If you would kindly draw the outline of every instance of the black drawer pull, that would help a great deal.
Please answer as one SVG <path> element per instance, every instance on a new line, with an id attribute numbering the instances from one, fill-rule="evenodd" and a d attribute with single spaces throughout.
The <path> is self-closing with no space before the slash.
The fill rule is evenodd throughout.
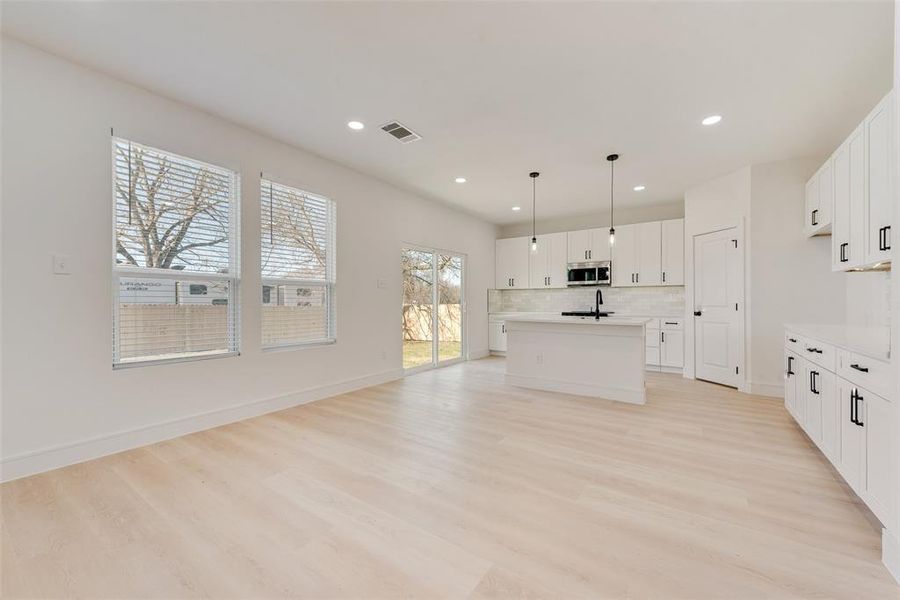
<path id="1" fill-rule="evenodd" d="M 809 352 L 818 353 L 816 354 L 821 354 L 824 352 L 820 349 L 816 348 L 807 348 L 806 350 Z"/>
<path id="2" fill-rule="evenodd" d="M 870 370 L 866 367 L 862 367 L 858 364 L 851 364 L 850 366 L 851 368 L 864 373 L 868 373 L 869 371 Z"/>
<path id="3" fill-rule="evenodd" d="M 666 325 L 676 325 L 679 323 L 675 322 L 665 322 Z"/>
<path id="4" fill-rule="evenodd" d="M 797 341 L 797 339 L 793 338 L 788 338 L 791 343 L 796 343 Z"/>

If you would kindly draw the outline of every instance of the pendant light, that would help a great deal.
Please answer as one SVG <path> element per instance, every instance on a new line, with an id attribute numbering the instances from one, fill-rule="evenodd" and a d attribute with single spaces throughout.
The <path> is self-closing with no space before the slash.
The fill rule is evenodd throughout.
<path id="1" fill-rule="evenodd" d="M 533 235 L 531 241 L 531 251 L 536 253 L 537 249 L 537 244 L 535 223 L 536 221 L 535 213 L 536 203 L 536 180 L 539 175 L 539 172 L 531 172 L 530 176 L 533 182 L 533 208 L 532 212 L 533 222 Z"/>
<path id="2" fill-rule="evenodd" d="M 610 164 L 611 171 L 610 190 L 610 218 L 609 241 L 610 246 L 613 246 L 615 242 L 615 233 L 613 216 L 614 206 L 614 162 L 619 158 L 619 154 L 611 154 L 606 157 Z"/>

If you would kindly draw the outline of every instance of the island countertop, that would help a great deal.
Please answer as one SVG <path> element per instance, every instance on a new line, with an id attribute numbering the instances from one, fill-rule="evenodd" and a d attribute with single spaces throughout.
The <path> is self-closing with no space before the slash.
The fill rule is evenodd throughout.
<path id="1" fill-rule="evenodd" d="M 508 317 L 504 320 L 508 323 L 522 322 L 531 323 L 540 323 L 557 324 L 625 326 L 641 326 L 646 324 L 651 319 L 640 317 L 619 317 L 613 316 L 596 318 L 592 317 L 540 315 L 530 316 L 519 315 L 512 317 Z"/>

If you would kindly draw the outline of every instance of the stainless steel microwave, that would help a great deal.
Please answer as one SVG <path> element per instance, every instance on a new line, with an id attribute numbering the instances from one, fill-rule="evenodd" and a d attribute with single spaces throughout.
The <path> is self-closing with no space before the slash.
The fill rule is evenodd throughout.
<path id="1" fill-rule="evenodd" d="M 567 270 L 567 286 L 571 287 L 582 286 L 590 286 L 611 285 L 611 261 L 597 261 L 591 262 L 569 263 Z"/>

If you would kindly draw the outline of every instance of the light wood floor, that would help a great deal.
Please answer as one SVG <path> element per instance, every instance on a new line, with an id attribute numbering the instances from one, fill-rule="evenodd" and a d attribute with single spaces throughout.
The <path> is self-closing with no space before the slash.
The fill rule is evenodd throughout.
<path id="1" fill-rule="evenodd" d="M 900 598 L 900 591 L 880 562 L 880 534 L 846 488 L 787 415 L 780 402 L 670 375 L 650 376 L 647 406 L 636 406 L 506 387 L 502 382 L 503 360 L 490 359 L 420 374 L 399 381 L 2 485 L 2 592 L 5 597 L 385 597 L 796 598 Z"/>

